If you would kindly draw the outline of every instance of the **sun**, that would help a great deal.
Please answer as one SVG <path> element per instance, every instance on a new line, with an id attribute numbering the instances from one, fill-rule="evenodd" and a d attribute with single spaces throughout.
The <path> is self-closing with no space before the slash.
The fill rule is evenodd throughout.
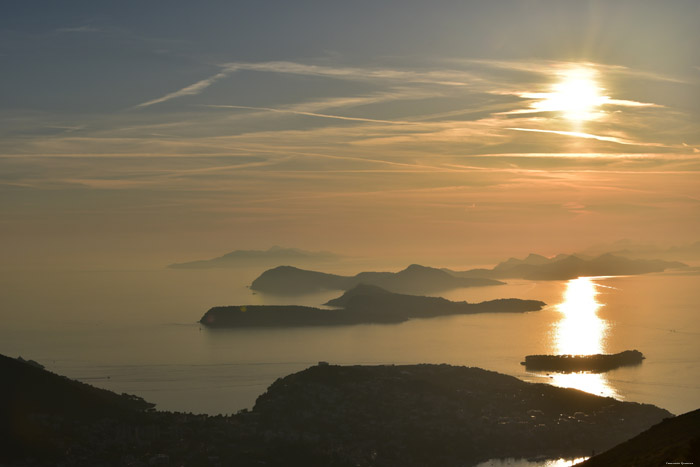
<path id="1" fill-rule="evenodd" d="M 603 94 L 604 90 L 597 83 L 595 70 L 582 67 L 576 67 L 558 72 L 559 80 L 551 86 L 551 92 L 529 94 L 527 97 L 536 99 L 531 105 L 532 110 L 538 112 L 557 112 L 567 119 L 578 121 L 592 120 L 598 117 L 601 113 L 599 109 L 609 98 Z"/>

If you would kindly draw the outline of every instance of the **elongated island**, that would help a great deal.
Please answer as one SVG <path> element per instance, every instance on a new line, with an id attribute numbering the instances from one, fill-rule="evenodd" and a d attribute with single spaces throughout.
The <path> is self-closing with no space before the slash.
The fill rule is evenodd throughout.
<path id="1" fill-rule="evenodd" d="M 430 294 L 458 288 L 501 285 L 505 283 L 498 280 L 474 277 L 457 277 L 445 271 L 429 267 L 414 264 L 398 272 L 362 272 L 353 276 L 345 276 L 301 269 L 290 266 L 280 266 L 266 271 L 253 281 L 250 288 L 256 291 L 269 294 L 288 295 L 296 295 L 327 290 L 348 290 L 360 284 L 374 285 L 395 293 L 424 294 Z"/>
<path id="2" fill-rule="evenodd" d="M 330 309 L 293 305 L 262 305 L 220 306 L 209 309 L 199 322 L 210 328 L 255 327 L 316 326 L 364 324 L 383 324 L 399 323 L 416 318 L 428 318 L 448 315 L 503 312 L 526 312 L 539 310 L 547 304 L 536 300 L 524 300 L 512 298 L 487 301 L 479 303 L 455 302 L 439 297 L 434 297 L 407 295 L 390 292 L 376 286 L 360 284 L 337 298 L 329 301 L 326 305 L 339 308 Z"/>
<path id="3" fill-rule="evenodd" d="M 645 358 L 641 352 L 637 350 L 628 350 L 614 354 L 572 355 L 532 355 L 526 356 L 525 361 L 520 363 L 528 370 L 543 371 L 573 372 L 580 371 L 605 372 L 623 366 L 629 366 L 641 364 Z"/>

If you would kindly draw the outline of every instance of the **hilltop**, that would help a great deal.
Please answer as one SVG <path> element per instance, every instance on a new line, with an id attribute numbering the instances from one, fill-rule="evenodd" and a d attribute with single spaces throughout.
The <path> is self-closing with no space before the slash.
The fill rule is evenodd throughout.
<path id="1" fill-rule="evenodd" d="M 445 365 L 345 366 L 322 364 L 278 380 L 257 400 L 253 410 L 264 424 L 274 424 L 277 440 L 294 439 L 306 440 L 320 450 L 351 456 L 356 465 L 401 466 L 441 466 L 470 465 L 494 457 L 572 457 L 590 455 L 592 450 L 599 452 L 625 440 L 670 415 L 667 411 L 648 405 L 626 402 L 544 384 L 525 383 L 513 377 L 481 369 Z"/>
<path id="2" fill-rule="evenodd" d="M 360 284 L 376 285 L 389 291 L 398 293 L 429 294 L 456 288 L 495 285 L 503 285 L 502 281 L 475 277 L 456 277 L 448 272 L 438 269 L 414 264 L 399 272 L 362 272 L 353 276 L 345 276 L 301 269 L 290 266 L 281 266 L 265 271 L 251 283 L 251 289 L 269 294 L 287 294 L 291 295 L 309 293 L 325 290 L 348 290 Z"/>

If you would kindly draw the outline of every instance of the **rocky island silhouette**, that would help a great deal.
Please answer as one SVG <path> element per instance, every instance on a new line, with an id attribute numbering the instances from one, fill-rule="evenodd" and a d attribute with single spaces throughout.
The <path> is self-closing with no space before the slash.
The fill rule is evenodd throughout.
<path id="1" fill-rule="evenodd" d="M 479 303 L 453 302 L 440 297 L 430 297 L 393 293 L 376 286 L 359 284 L 339 297 L 330 301 L 325 304 L 339 308 L 335 309 L 323 309 L 314 307 L 293 305 L 255 305 L 221 306 L 210 308 L 200 320 L 201 324 L 211 328 L 271 326 L 317 326 L 363 324 L 398 323 L 417 318 L 428 318 L 447 315 L 485 313 L 518 313 L 540 310 L 546 303 L 535 300 L 524 300 L 512 298 L 492 300 Z"/>
<path id="2" fill-rule="evenodd" d="M 293 295 L 316 292 L 324 290 L 348 290 L 359 284 L 375 285 L 392 292 L 418 294 L 429 294 L 464 287 L 503 285 L 502 281 L 476 277 L 457 277 L 445 271 L 438 269 L 414 264 L 398 272 L 362 272 L 353 276 L 345 276 L 301 269 L 290 266 L 281 266 L 267 270 L 252 282 L 250 289 L 257 291 L 272 294 Z"/>
<path id="3" fill-rule="evenodd" d="M 520 363 L 528 370 L 541 371 L 574 372 L 582 371 L 601 372 L 608 371 L 623 366 L 640 365 L 645 358 L 641 352 L 637 350 L 627 350 L 614 354 L 572 355 L 529 355 L 525 357 L 525 361 Z"/>

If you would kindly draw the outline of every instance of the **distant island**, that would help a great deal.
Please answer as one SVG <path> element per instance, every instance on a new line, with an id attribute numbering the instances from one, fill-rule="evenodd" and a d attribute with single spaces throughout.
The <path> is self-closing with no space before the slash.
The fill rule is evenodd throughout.
<path id="1" fill-rule="evenodd" d="M 0 464 L 43 466 L 66 465 L 241 465 L 350 467 L 359 465 L 415 467 L 429 465 L 471 465 L 493 458 L 552 458 L 585 456 L 611 448 L 673 415 L 659 407 L 600 397 L 572 389 L 524 382 L 510 376 L 475 368 L 440 365 L 340 366 L 323 363 L 277 380 L 257 400 L 253 408 L 226 417 L 155 411 L 152 405 L 135 396 L 117 394 L 74 381 L 12 358 L 0 356 L 0 376 L 13 384 L 0 384 L 0 412 L 4 417 L 0 427 Z M 658 450 L 661 440 L 668 443 L 667 431 L 685 440 L 698 435 L 697 415 L 670 420 L 652 428 Z M 635 454 L 625 449 L 614 456 L 615 465 Z M 659 466 L 671 458 L 660 456 L 654 458 Z"/>
<path id="2" fill-rule="evenodd" d="M 414 264 L 399 272 L 362 272 L 354 276 L 345 276 L 301 269 L 290 266 L 280 266 L 266 271 L 253 281 L 250 288 L 264 293 L 290 295 L 310 293 L 326 290 L 348 290 L 360 284 L 376 285 L 392 292 L 415 294 L 429 294 L 457 288 L 481 286 L 502 285 L 501 281 L 476 277 L 456 277 L 448 272 L 438 269 Z"/>
<path id="3" fill-rule="evenodd" d="M 640 365 L 645 358 L 642 353 L 637 350 L 628 350 L 614 354 L 572 355 L 529 355 L 525 357 L 525 361 L 521 363 L 527 370 L 542 371 L 575 372 L 581 371 L 602 372 L 608 371 L 623 366 Z"/>
<path id="4" fill-rule="evenodd" d="M 637 258 L 652 259 L 659 258 L 669 260 L 691 261 L 700 259 L 700 241 L 696 241 L 689 243 L 673 246 L 662 247 L 658 245 L 641 243 L 628 239 L 623 239 L 615 242 L 598 245 L 587 248 L 583 253 L 598 255 L 606 252 L 630 258 Z"/>
<path id="5" fill-rule="evenodd" d="M 660 272 L 670 269 L 688 267 L 683 263 L 670 261 L 639 259 L 631 259 L 607 253 L 593 258 L 589 258 L 573 255 L 558 255 L 552 258 L 531 254 L 524 259 L 511 258 L 490 269 L 475 269 L 464 271 L 455 271 L 448 269 L 443 270 L 457 277 L 474 277 L 498 279 L 507 278 L 518 278 L 534 280 L 566 280 L 584 276 L 600 276 L 633 275 Z"/>
<path id="6" fill-rule="evenodd" d="M 416 318 L 428 318 L 447 315 L 485 313 L 505 313 L 536 311 L 545 306 L 544 302 L 534 300 L 502 299 L 487 301 L 479 303 L 453 302 L 440 297 L 429 297 L 393 293 L 376 286 L 361 284 L 344 293 L 342 296 L 325 303 L 340 309 L 324 309 L 306 306 L 288 305 L 262 305 L 220 306 L 209 309 L 200 320 L 201 324 L 212 328 L 233 327 L 294 326 L 319 326 L 365 324 L 386 324 L 399 323 Z"/>
<path id="7" fill-rule="evenodd" d="M 293 263 L 312 263 L 336 261 L 341 257 L 339 255 L 325 251 L 310 251 L 293 248 L 285 248 L 277 246 L 273 246 L 267 250 L 237 250 L 212 259 L 192 261 L 188 262 L 171 264 L 167 268 L 178 269 L 198 269 L 231 268 L 250 266 L 269 266 L 275 264 L 295 262 Z"/>

